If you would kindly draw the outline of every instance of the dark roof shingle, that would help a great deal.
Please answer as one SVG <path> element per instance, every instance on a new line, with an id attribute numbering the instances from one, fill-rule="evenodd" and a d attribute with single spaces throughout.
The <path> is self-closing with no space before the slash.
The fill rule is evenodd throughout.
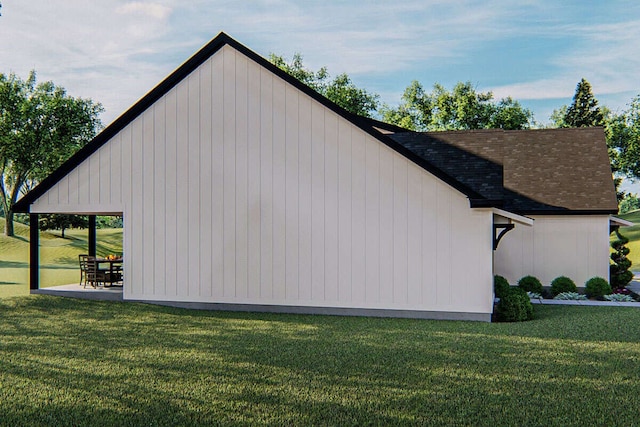
<path id="1" fill-rule="evenodd" d="M 617 213 L 617 203 L 603 128 L 575 128 L 507 131 L 498 130 L 449 131 L 445 132 L 401 132 L 386 135 L 392 139 L 489 200 L 500 200 L 497 204 L 505 209 L 522 214 L 549 213 Z"/>

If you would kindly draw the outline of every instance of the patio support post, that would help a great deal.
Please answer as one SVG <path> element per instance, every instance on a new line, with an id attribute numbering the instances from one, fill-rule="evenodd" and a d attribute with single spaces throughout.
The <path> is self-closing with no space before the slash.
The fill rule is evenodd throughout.
<path id="1" fill-rule="evenodd" d="M 96 255 L 97 242 L 96 231 L 96 215 L 89 215 L 88 219 L 89 223 L 88 248 L 88 255 L 95 257 Z"/>
<path id="2" fill-rule="evenodd" d="M 30 214 L 30 290 L 35 290 L 39 289 L 39 214 Z"/>

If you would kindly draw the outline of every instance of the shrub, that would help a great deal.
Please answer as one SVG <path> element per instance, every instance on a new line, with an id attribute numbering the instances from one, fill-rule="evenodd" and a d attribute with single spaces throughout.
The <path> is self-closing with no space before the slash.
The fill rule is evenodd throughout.
<path id="1" fill-rule="evenodd" d="M 538 293 L 528 291 L 527 294 L 530 299 L 537 299 L 542 300 L 543 298 L 543 296 L 542 295 Z"/>
<path id="2" fill-rule="evenodd" d="M 524 321 L 533 319 L 533 306 L 526 292 L 522 289 L 517 287 L 513 287 L 501 298 L 496 308 L 497 321 L 508 322 L 513 322 Z"/>
<path id="3" fill-rule="evenodd" d="M 551 283 L 551 293 L 554 297 L 561 293 L 566 292 L 577 292 L 577 288 L 574 282 L 569 278 L 565 276 L 561 276 L 554 279 Z"/>
<path id="4" fill-rule="evenodd" d="M 611 287 L 607 281 L 603 278 L 599 277 L 594 277 L 585 282 L 585 292 L 588 297 L 600 298 L 612 293 Z"/>
<path id="5" fill-rule="evenodd" d="M 635 302 L 635 299 L 628 295 L 620 293 L 614 293 L 612 294 L 606 295 L 605 294 L 604 299 L 608 301 L 627 302 Z"/>
<path id="6" fill-rule="evenodd" d="M 494 278 L 494 289 L 495 297 L 500 298 L 507 294 L 510 288 L 510 286 L 508 282 L 504 277 L 499 275 L 495 275 Z"/>
<path id="7" fill-rule="evenodd" d="M 617 238 L 610 244 L 614 252 L 609 256 L 613 262 L 610 266 L 610 275 L 611 285 L 613 289 L 625 288 L 633 278 L 633 273 L 629 270 L 632 264 L 631 260 L 627 257 L 631 250 L 625 246 L 630 240 L 621 234 L 617 228 L 615 232 Z"/>
<path id="8" fill-rule="evenodd" d="M 536 277 L 528 275 L 521 278 L 518 282 L 518 286 L 526 292 L 532 292 L 540 294 L 544 293 L 543 292 L 543 288 L 541 283 Z"/>
<path id="9" fill-rule="evenodd" d="M 587 300 L 587 296 L 580 294 L 576 292 L 561 292 L 552 299 L 557 300 Z"/>

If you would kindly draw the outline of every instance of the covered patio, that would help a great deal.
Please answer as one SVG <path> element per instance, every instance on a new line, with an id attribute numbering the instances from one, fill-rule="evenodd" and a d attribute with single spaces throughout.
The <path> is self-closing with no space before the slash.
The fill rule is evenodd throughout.
<path id="1" fill-rule="evenodd" d="M 59 281 L 50 282 L 42 287 L 40 250 L 41 246 L 39 219 L 41 213 L 30 213 L 29 240 L 29 288 L 31 294 L 48 294 L 102 300 L 122 300 L 124 281 L 123 257 L 100 256 L 98 249 L 98 225 L 97 216 L 117 216 L 122 217 L 122 213 L 95 213 L 89 214 L 82 212 L 76 212 L 64 213 L 71 215 L 86 215 L 88 219 L 86 248 L 79 257 L 75 264 L 80 277 L 79 281 L 69 284 L 58 285 Z M 104 273 L 102 279 L 98 278 L 94 271 L 94 280 L 90 280 L 87 270 L 87 258 L 95 263 L 95 269 Z M 105 252 L 105 247 L 101 247 L 101 252 Z M 105 264 L 109 265 L 107 269 L 103 269 Z M 115 253 L 122 253 L 122 247 L 120 251 Z"/>
<path id="2" fill-rule="evenodd" d="M 31 290 L 32 294 L 50 295 L 64 297 L 105 301 L 123 301 L 123 288 L 114 286 L 110 287 L 83 287 L 75 283 L 73 284 L 63 285 Z"/>

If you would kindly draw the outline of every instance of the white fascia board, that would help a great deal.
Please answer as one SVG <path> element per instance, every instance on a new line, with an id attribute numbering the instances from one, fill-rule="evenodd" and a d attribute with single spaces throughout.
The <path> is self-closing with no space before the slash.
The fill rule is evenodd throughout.
<path id="1" fill-rule="evenodd" d="M 527 217 L 510 212 L 497 208 L 490 208 L 493 214 L 499 215 L 503 217 L 507 218 L 517 223 L 528 226 L 533 226 L 534 222 L 532 218 Z"/>
<path id="2" fill-rule="evenodd" d="M 635 225 L 635 223 L 622 219 L 612 215 L 611 216 L 610 214 L 609 219 L 611 225 L 624 227 L 631 226 Z"/>

